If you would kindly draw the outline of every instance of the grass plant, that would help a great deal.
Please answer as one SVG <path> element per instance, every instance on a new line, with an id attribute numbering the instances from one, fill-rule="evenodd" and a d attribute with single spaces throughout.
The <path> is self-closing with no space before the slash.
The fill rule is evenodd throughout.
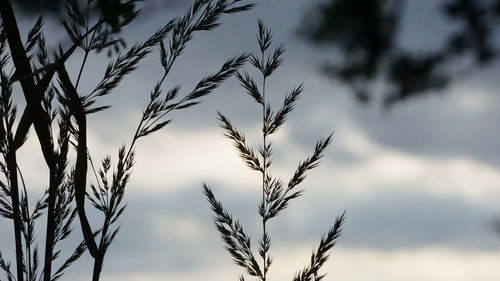
<path id="1" fill-rule="evenodd" d="M 22 40 L 14 10 L 9 0 L 1 0 L 0 5 L 1 22 L 0 29 L 0 78 L 1 82 L 0 103 L 0 170 L 4 176 L 0 180 L 0 216 L 12 221 L 15 246 L 15 268 L 0 254 L 0 268 L 8 281 L 56 281 L 62 277 L 66 269 L 88 251 L 93 260 L 92 281 L 100 280 L 105 256 L 119 229 L 117 224 L 126 207 L 123 201 L 134 163 L 134 151 L 138 140 L 161 129 L 172 121 L 168 117 L 170 112 L 185 109 L 200 103 L 202 98 L 211 93 L 240 68 L 249 57 L 246 53 L 229 59 L 215 72 L 199 80 L 193 89 L 183 91 L 180 86 L 165 86 L 165 79 L 196 32 L 213 30 L 219 26 L 223 15 L 244 12 L 254 7 L 240 0 L 195 0 L 184 15 L 167 22 L 144 41 L 127 48 L 119 32 L 136 20 L 139 11 L 130 12 L 138 0 L 120 1 L 115 10 L 93 17 L 89 14 L 96 4 L 93 0 L 66 0 L 66 16 L 61 22 L 71 42 L 70 46 L 49 50 L 43 30 L 44 19 L 40 16 L 26 36 L 26 40 Z M 100 98 L 115 92 L 117 87 L 125 78 L 139 67 L 139 63 L 156 49 L 159 54 L 163 73 L 158 73 L 158 81 L 152 88 L 149 99 L 130 143 L 118 148 L 118 158 L 114 164 L 110 156 L 103 156 L 99 167 L 93 164 L 92 148 L 88 146 L 88 116 L 106 110 L 110 106 L 100 104 Z M 33 206 L 29 206 L 30 189 L 25 183 L 17 155 L 28 137 L 28 132 L 33 124 L 48 171 L 48 186 L 42 198 Z M 89 56 L 99 51 L 108 51 L 110 55 L 117 54 L 111 58 L 102 78 L 91 92 L 83 92 L 77 88 L 85 77 L 84 72 Z M 74 234 L 74 221 L 78 221 L 84 239 L 69 255 L 58 249 L 59 243 Z M 66 65 L 70 57 L 75 56 L 77 48 L 84 51 L 78 73 L 68 73 Z M 17 82 L 27 103 L 21 115 L 13 98 L 13 87 Z M 102 213 L 102 222 L 91 221 L 85 210 L 90 206 Z M 45 234 L 35 233 L 35 225 L 41 223 L 41 218 L 46 218 Z M 110 18 L 116 19 L 118 13 L 120 21 L 111 27 L 106 25 Z M 39 251 L 39 243 L 44 244 L 44 252 Z"/>
<path id="2" fill-rule="evenodd" d="M 254 102 L 261 108 L 262 132 L 262 141 L 257 151 L 248 144 L 243 132 L 239 131 L 226 116 L 219 112 L 217 113 L 221 128 L 225 131 L 224 136 L 232 141 L 239 155 L 248 168 L 257 172 L 261 177 L 261 186 L 262 198 L 258 206 L 258 213 L 261 219 L 262 233 L 258 243 L 258 255 L 260 259 L 253 253 L 250 236 L 245 232 L 241 223 L 237 220 L 226 210 L 208 185 L 203 185 L 204 194 L 211 207 L 216 228 L 225 245 L 226 249 L 236 264 L 243 268 L 246 274 L 263 281 L 268 281 L 267 274 L 274 259 L 270 256 L 271 238 L 268 232 L 269 222 L 287 208 L 292 201 L 302 195 L 303 190 L 298 187 L 305 179 L 308 171 L 317 167 L 326 149 L 332 140 L 332 134 L 317 141 L 314 151 L 311 156 L 300 162 L 292 177 L 287 182 L 273 175 L 271 171 L 273 152 L 270 137 L 281 128 L 292 111 L 303 90 L 303 85 L 298 85 L 285 96 L 282 106 L 275 111 L 266 98 L 266 82 L 282 63 L 284 51 L 284 45 L 280 45 L 273 50 L 271 48 L 273 41 L 272 31 L 259 20 L 257 37 L 259 48 L 259 53 L 250 55 L 250 62 L 260 75 L 261 86 L 246 72 L 236 74 L 241 86 Z M 311 255 L 310 264 L 296 274 L 294 281 L 320 281 L 324 276 L 319 271 L 328 258 L 329 252 L 336 242 L 340 235 L 346 212 L 337 217 L 333 225 L 321 239 L 318 247 Z M 242 281 L 246 279 L 242 274 L 239 279 Z"/>

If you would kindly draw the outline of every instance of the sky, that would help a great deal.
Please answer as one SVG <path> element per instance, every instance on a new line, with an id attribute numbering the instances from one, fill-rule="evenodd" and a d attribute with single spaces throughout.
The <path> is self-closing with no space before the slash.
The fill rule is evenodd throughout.
<path id="1" fill-rule="evenodd" d="M 306 192 L 278 217 L 270 221 L 268 229 L 272 237 L 271 254 L 275 260 L 269 272 L 269 280 L 289 280 L 308 263 L 311 252 L 339 214 L 345 210 L 347 215 L 342 234 L 322 272 L 327 274 L 324 280 L 351 281 L 436 281 L 451 280 L 458 281 L 497 280 L 500 275 L 500 234 L 494 232 L 493 220 L 500 215 L 500 149 L 498 77 L 500 66 L 496 65 L 464 76 L 439 95 L 426 95 L 385 110 L 375 104 L 363 106 L 352 98 L 347 87 L 323 76 L 318 69 L 326 54 L 302 41 L 295 33 L 305 11 L 318 1 L 294 0 L 260 1 L 255 9 L 244 14 L 225 16 L 220 29 L 196 34 L 166 81 L 166 89 L 181 83 L 184 91 L 191 89 L 200 78 L 217 70 L 227 58 L 245 52 L 257 52 L 257 18 L 261 19 L 272 28 L 275 43 L 285 42 L 284 63 L 269 80 L 267 94 L 276 109 L 287 92 L 303 82 L 304 93 L 282 129 L 271 137 L 274 147 L 273 174 L 288 180 L 300 161 L 312 153 L 316 140 L 333 132 L 333 141 L 319 167 L 310 172 L 302 186 Z M 136 163 L 126 196 L 128 207 L 120 222 L 121 230 L 106 257 L 102 280 L 235 280 L 243 271 L 232 263 L 213 225 L 209 206 L 202 194 L 202 182 L 207 183 L 234 217 L 240 220 L 256 245 L 261 229 L 257 206 L 261 194 L 259 174 L 246 168 L 218 125 L 215 112 L 221 111 L 246 135 L 250 144 L 257 146 L 260 141 L 260 109 L 232 78 L 198 106 L 172 114 L 173 122 L 160 132 L 138 142 Z M 109 154 L 115 159 L 120 145 L 130 141 L 152 88 L 162 73 L 156 51 L 110 96 L 99 100 L 100 105 L 112 104 L 113 108 L 89 117 L 89 146 L 94 160 Z M 410 2 L 401 42 L 424 48 L 439 39 L 440 22 L 433 19 L 432 1 L 415 1 Z M 166 7 L 152 0 L 152 6 L 124 33 L 129 43 L 143 40 L 173 16 L 181 15 L 187 4 L 180 2 L 176 7 Z M 33 132 L 19 156 L 30 191 L 36 197 L 47 186 L 45 167 Z M 91 56 L 79 89 L 83 92 L 91 90 L 104 72 L 108 58 L 104 54 Z M 89 280 L 90 259 L 87 255 L 67 272 L 66 279 Z M 0 248 L 8 258 L 12 248 L 10 226 L 3 219 L 0 223 Z M 56 42 L 64 36 L 57 22 L 49 20 L 46 25 L 47 36 Z M 75 225 L 74 236 L 63 244 L 66 255 L 80 240 L 79 226 Z M 76 74 L 82 59 L 81 53 L 69 60 L 68 69 Z M 23 16 L 21 21 L 25 30 L 35 19 Z M 101 221 L 93 214 L 92 221 L 95 228 Z"/>

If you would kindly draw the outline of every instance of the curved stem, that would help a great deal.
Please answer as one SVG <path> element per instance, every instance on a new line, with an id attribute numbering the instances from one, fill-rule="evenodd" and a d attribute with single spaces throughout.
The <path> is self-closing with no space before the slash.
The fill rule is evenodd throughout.
<path id="1" fill-rule="evenodd" d="M 78 213 L 84 238 L 91 256 L 96 258 L 98 254 L 98 249 L 94 239 L 94 235 L 85 212 L 86 181 L 87 167 L 87 145 L 86 141 L 87 137 L 86 133 L 86 118 L 83 106 L 79 97 L 74 87 L 71 82 L 68 74 L 62 65 L 58 70 L 61 81 L 66 86 L 68 90 L 67 94 L 70 102 L 70 105 L 78 126 L 78 135 L 77 156 L 75 168 L 74 185 L 75 183 L 75 199 Z"/>

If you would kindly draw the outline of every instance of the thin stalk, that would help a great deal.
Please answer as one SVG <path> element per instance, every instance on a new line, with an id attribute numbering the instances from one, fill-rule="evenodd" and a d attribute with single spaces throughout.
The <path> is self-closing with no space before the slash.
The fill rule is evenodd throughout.
<path id="1" fill-rule="evenodd" d="M 5 157 L 8 173 L 8 178 L 10 185 L 10 195 L 12 203 L 12 209 L 14 232 L 16 255 L 16 260 L 17 280 L 22 281 L 24 280 L 23 270 L 25 265 L 23 260 L 22 235 L 22 219 L 20 211 L 19 189 L 17 169 L 18 169 L 16 154 L 16 149 L 14 145 L 12 122 L 9 122 L 9 112 L 7 112 L 2 115 L 7 134 L 7 147 Z"/>
<path id="2" fill-rule="evenodd" d="M 75 84 L 75 89 L 77 89 L 80 81 L 81 80 L 81 76 L 89 54 L 91 50 L 91 48 L 97 29 L 94 29 L 89 42 L 88 41 L 86 45 L 84 57 L 79 71 L 76 83 Z M 89 8 L 87 3 L 87 16 L 86 29 L 86 33 L 89 33 L 89 29 L 88 25 L 89 19 Z M 98 22 L 100 22 L 103 16 L 102 13 Z"/>
<path id="3" fill-rule="evenodd" d="M 49 171 L 50 175 L 49 184 L 48 206 L 47 217 L 46 239 L 45 243 L 44 276 L 44 281 L 51 281 L 52 268 L 53 254 L 55 234 L 56 223 L 55 218 L 55 207 L 57 192 L 57 188 L 60 184 L 56 182 L 57 180 L 53 166 Z"/>
<path id="4" fill-rule="evenodd" d="M 25 259 L 25 263 L 27 267 L 26 274 L 27 272 L 27 276 L 26 276 L 28 281 L 32 280 L 31 271 L 31 247 L 28 240 L 27 242 L 25 238 L 25 254 L 26 252 Z M 25 221 L 26 228 L 29 232 L 29 221 L 27 221 L 26 223 Z"/>
<path id="5" fill-rule="evenodd" d="M 133 150 L 133 148 L 138 138 L 139 133 L 142 126 L 145 120 L 145 118 L 144 113 L 138 125 L 130 146 L 125 157 L 125 161 L 127 161 L 129 157 Z M 147 108 L 151 105 L 153 101 L 151 100 L 148 105 Z"/>
<path id="6" fill-rule="evenodd" d="M 92 170 L 96 180 L 96 182 L 99 188 L 100 188 L 100 183 L 99 178 L 97 174 L 97 172 L 94 165 L 91 155 L 89 150 L 87 148 L 88 159 Z"/>
<path id="7" fill-rule="evenodd" d="M 104 222 L 99 245 L 99 249 L 97 257 L 94 260 L 93 274 L 92 281 L 99 281 L 102 270 L 103 263 L 106 251 L 106 246 L 104 245 L 107 232 L 109 228 L 109 217 L 106 213 L 106 217 Z"/>
<path id="8" fill-rule="evenodd" d="M 266 194 L 266 187 L 267 165 L 267 146 L 266 121 L 266 77 L 267 76 L 263 75 L 262 92 L 262 119 L 263 141 L 263 159 L 262 182 L 262 197 L 264 212 L 265 214 L 262 220 L 263 238 L 267 236 L 266 233 L 266 215 L 267 209 Z M 263 257 L 263 281 L 266 281 L 267 265 L 267 251 L 264 251 Z M 264 61 L 264 52 L 262 52 L 262 61 Z"/>
<path id="9" fill-rule="evenodd" d="M 85 50 L 85 52 L 83 60 L 81 65 L 80 68 L 77 79 L 75 86 L 75 89 L 77 89 L 80 81 L 83 70 L 89 54 L 89 51 L 87 50 Z"/>
<path id="10" fill-rule="evenodd" d="M 23 281 L 24 279 L 23 270 L 24 266 L 23 257 L 23 251 L 21 238 L 21 216 L 19 210 L 20 205 L 19 202 L 19 194 L 18 183 L 17 166 L 16 151 L 10 149 L 7 153 L 6 158 L 7 165 L 9 172 L 9 178 L 11 191 L 13 219 L 14 227 L 14 231 L 16 254 L 16 258 L 17 280 Z"/>
<path id="11" fill-rule="evenodd" d="M 147 124 L 153 124 L 159 121 L 160 120 L 169 113 L 174 110 L 178 108 L 176 107 L 187 101 L 192 95 L 192 93 L 185 96 L 179 101 L 176 104 L 176 106 L 170 107 L 170 108 L 166 110 L 155 119 L 154 119 L 149 123 Z"/>
<path id="12" fill-rule="evenodd" d="M 137 127 L 133 138 L 130 146 L 125 157 L 125 160 L 129 160 L 128 159 L 138 138 L 138 135 L 143 124 L 145 120 L 145 116 L 143 115 Z M 165 69 L 164 73 L 161 79 L 160 80 L 159 85 L 161 86 L 169 73 L 170 67 L 166 69 Z M 150 101 L 146 108 L 148 108 L 151 106 L 153 101 L 151 99 Z M 163 117 L 163 114 L 162 116 L 159 117 Z M 167 112 L 168 113 L 170 110 Z"/>
<path id="13" fill-rule="evenodd" d="M 17 165 L 17 169 L 20 180 L 23 188 L 23 192 L 26 199 L 26 208 L 25 213 L 26 219 L 25 224 L 26 229 L 28 232 L 28 238 L 32 240 L 30 229 L 30 225 L 31 219 L 29 215 L 29 205 L 27 191 L 25 181 L 20 168 Z M 31 269 L 31 259 L 32 261 L 31 244 L 29 239 L 27 242 L 25 238 L 25 250 L 26 254 L 25 259 L 25 263 L 27 266 L 27 280 L 30 281 L 32 280 Z"/>

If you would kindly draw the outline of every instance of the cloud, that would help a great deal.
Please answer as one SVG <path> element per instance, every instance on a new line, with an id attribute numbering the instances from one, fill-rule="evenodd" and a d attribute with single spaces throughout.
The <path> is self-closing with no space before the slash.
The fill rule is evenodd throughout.
<path id="1" fill-rule="evenodd" d="M 446 248 L 426 248 L 416 251 L 375 251 L 368 249 L 352 249 L 340 247 L 335 249 L 330 259 L 326 264 L 322 272 L 328 272 L 326 279 L 350 281 L 361 280 L 386 281 L 397 281 L 402 280 L 413 281 L 424 280 L 431 281 L 454 280 L 464 281 L 493 280 L 500 274 L 497 264 L 500 254 L 496 253 L 470 252 L 464 252 Z M 104 273 L 105 280 L 143 280 L 147 281 L 166 280 L 195 280 L 201 278 L 207 280 L 235 280 L 241 271 L 227 259 L 221 258 L 219 254 L 223 254 L 221 249 L 218 253 L 213 253 L 215 259 L 220 261 L 219 264 L 190 271 L 177 270 L 157 272 L 138 270 L 134 272 L 111 273 Z M 288 248 L 274 249 L 273 253 L 275 260 L 268 275 L 271 280 L 292 280 L 295 273 L 309 262 L 310 248 L 303 245 L 295 245 L 292 249 Z"/>
<path id="2" fill-rule="evenodd" d="M 273 172 L 286 180 L 292 175 L 298 163 L 312 152 L 316 138 L 325 136 L 334 131 L 334 140 L 320 166 L 309 174 L 303 185 L 306 191 L 303 197 L 291 203 L 290 208 L 271 224 L 273 254 L 276 258 L 273 280 L 290 280 L 294 273 L 306 264 L 311 250 L 336 216 L 345 209 L 348 215 L 342 238 L 328 265 L 328 278 L 345 281 L 448 280 L 464 281 L 493 280 L 499 276 L 498 266 L 500 241 L 489 225 L 498 208 L 500 173 L 498 119 L 497 68 L 487 76 L 464 78 L 444 96 L 422 98 L 385 112 L 373 107 L 359 107 L 339 85 L 319 75 L 314 63 L 325 58 L 296 41 L 292 32 L 304 1 L 279 0 L 261 3 L 253 13 L 225 18 L 222 29 L 209 33 L 198 33 L 167 80 L 167 89 L 181 82 L 183 91 L 188 91 L 202 77 L 214 71 L 228 58 L 241 52 L 255 49 L 256 16 L 261 17 L 273 27 L 277 42 L 287 41 L 284 65 L 268 82 L 272 105 L 280 105 L 286 91 L 303 81 L 305 86 L 304 95 L 280 133 L 272 136 L 275 154 Z M 256 147 L 260 140 L 260 108 L 252 103 L 235 81 L 230 81 L 196 108 L 171 115 L 175 120 L 162 131 L 138 142 L 136 164 L 125 200 L 130 204 L 121 221 L 121 230 L 105 261 L 104 280 L 235 280 L 240 270 L 232 265 L 212 224 L 208 205 L 201 194 L 201 181 L 209 183 L 228 209 L 242 222 L 255 241 L 261 231 L 256 211 L 260 193 L 260 179 L 257 173 L 246 168 L 231 144 L 217 127 L 215 112 L 220 109 L 246 134 L 250 143 Z M 90 151 L 97 166 L 104 155 L 111 154 L 115 160 L 120 144 L 129 143 L 151 89 L 161 74 L 157 58 L 154 54 L 111 95 L 100 100 L 99 105 L 114 104 L 110 110 L 89 116 Z M 47 185 L 47 174 L 34 132 L 31 132 L 28 142 L 20 151 L 19 158 L 31 194 L 40 194 Z M 91 57 L 79 90 L 87 93 L 102 76 L 107 60 L 103 54 Z M 150 17 L 127 33 L 129 43 L 144 39 L 168 17 Z M 75 280 L 88 280 L 89 257 L 74 267 Z M 0 241 L 11 241 L 11 221 L 1 220 L 0 225 Z M 81 240 L 79 226 L 75 224 L 75 235 L 64 246 L 65 252 Z M 76 58 L 69 63 L 71 69 L 78 69 L 82 58 Z M 11 253 L 12 244 L 0 242 L 0 249 Z M 94 229 L 102 221 L 94 214 L 91 218 Z M 59 26 L 49 25 L 47 29 L 54 31 Z M 50 32 L 53 37 L 61 36 L 59 32 Z"/>

